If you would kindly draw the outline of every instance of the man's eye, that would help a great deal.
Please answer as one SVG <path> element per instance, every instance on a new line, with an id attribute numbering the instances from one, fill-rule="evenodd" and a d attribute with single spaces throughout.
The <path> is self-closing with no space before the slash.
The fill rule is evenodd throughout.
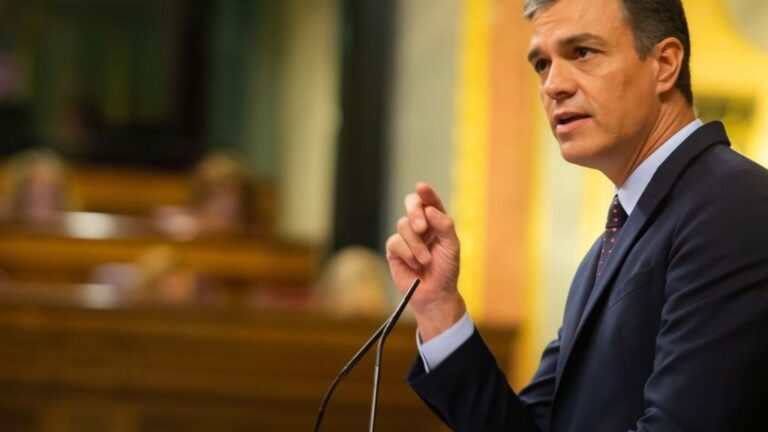
<path id="1" fill-rule="evenodd" d="M 576 53 L 577 57 L 582 58 L 586 57 L 593 53 L 591 49 L 583 47 L 580 47 L 576 49 Z"/>
<path id="2" fill-rule="evenodd" d="M 547 60 L 539 59 L 541 60 L 537 60 L 534 64 L 534 68 L 536 72 L 543 72 L 548 66 L 548 62 Z"/>

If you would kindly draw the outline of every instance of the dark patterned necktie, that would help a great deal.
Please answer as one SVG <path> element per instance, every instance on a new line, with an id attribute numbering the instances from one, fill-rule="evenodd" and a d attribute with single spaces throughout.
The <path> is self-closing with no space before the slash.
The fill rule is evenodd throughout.
<path id="1" fill-rule="evenodd" d="M 603 238 L 602 246 L 596 274 L 600 275 L 607 261 L 610 257 L 620 231 L 628 217 L 626 212 L 620 202 L 617 195 L 615 195 L 610 206 L 606 223 L 606 229 Z"/>

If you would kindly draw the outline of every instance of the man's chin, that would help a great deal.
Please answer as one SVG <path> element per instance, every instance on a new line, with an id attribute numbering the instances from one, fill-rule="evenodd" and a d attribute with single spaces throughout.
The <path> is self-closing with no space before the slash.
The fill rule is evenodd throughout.
<path id="1" fill-rule="evenodd" d="M 572 141 L 568 141 L 560 144 L 561 155 L 566 162 L 577 165 L 591 168 L 594 167 L 596 158 L 594 154 L 586 149 L 584 144 L 580 144 Z"/>

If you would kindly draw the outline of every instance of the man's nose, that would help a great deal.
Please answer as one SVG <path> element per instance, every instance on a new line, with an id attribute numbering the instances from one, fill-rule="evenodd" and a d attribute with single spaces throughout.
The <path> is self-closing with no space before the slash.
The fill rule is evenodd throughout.
<path id="1" fill-rule="evenodd" d="M 563 62 L 553 61 L 550 66 L 546 79 L 543 86 L 544 93 L 551 99 L 558 102 L 569 98 L 576 92 L 576 86 L 574 78 L 568 64 Z"/>

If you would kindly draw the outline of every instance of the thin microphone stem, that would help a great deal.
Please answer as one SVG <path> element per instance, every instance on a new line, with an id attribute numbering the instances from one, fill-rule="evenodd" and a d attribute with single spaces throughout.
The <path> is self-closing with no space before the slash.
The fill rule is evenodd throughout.
<path id="1" fill-rule="evenodd" d="M 398 319 L 420 282 L 417 277 L 412 284 L 395 311 L 387 320 L 366 342 L 342 369 L 328 388 L 319 408 L 314 427 L 314 432 L 319 432 L 324 415 L 325 410 L 336 388 L 340 383 L 371 348 L 378 339 L 384 334 L 388 334 L 391 330 L 394 324 Z M 377 352 L 377 359 L 381 356 Z"/>
<path id="2" fill-rule="evenodd" d="M 388 321 L 387 321 L 377 330 L 361 348 L 342 369 L 340 373 L 335 378 L 329 387 L 321 403 L 316 419 L 314 430 L 315 432 L 319 432 L 321 423 L 324 416 L 325 410 L 337 386 L 349 373 L 370 349 L 379 338 L 383 332 Z"/>
<path id="3" fill-rule="evenodd" d="M 369 432 L 374 432 L 375 426 L 378 397 L 378 391 L 380 379 L 381 363 L 382 359 L 383 347 L 387 337 L 394 327 L 403 311 L 421 280 L 416 278 L 395 311 L 389 320 L 385 323 L 377 348 L 375 365 L 374 370 L 374 379 L 372 400 L 369 427 Z"/>

